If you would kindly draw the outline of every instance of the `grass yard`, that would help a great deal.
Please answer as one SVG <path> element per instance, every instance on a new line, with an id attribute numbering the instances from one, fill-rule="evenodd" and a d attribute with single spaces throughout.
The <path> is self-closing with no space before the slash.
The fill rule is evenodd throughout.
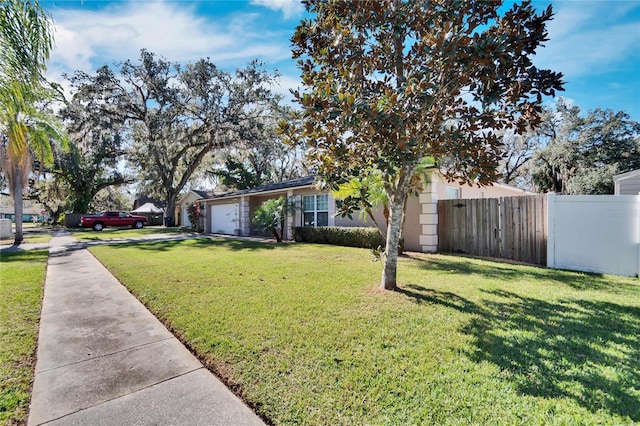
<path id="1" fill-rule="evenodd" d="M 184 228 L 176 227 L 153 226 L 151 227 L 145 227 L 141 229 L 108 227 L 101 231 L 94 231 L 90 228 L 72 229 L 72 236 L 83 241 L 101 241 L 121 239 L 138 238 L 158 234 L 178 234 L 188 232 L 186 233 L 192 232 Z"/>
<path id="2" fill-rule="evenodd" d="M 0 254 L 0 402 L 0 424 L 26 424 L 31 385 L 34 376 L 35 358 L 42 294 L 48 255 L 47 250 L 41 251 L 24 251 Z"/>
<path id="3" fill-rule="evenodd" d="M 640 422 L 640 283 L 637 279 L 568 272 L 444 255 L 419 255 L 400 259 L 399 271 L 400 292 L 377 291 L 381 265 L 372 261 L 368 250 L 309 244 L 265 244 L 228 240 L 204 239 L 94 247 L 90 250 L 220 376 L 264 418 L 274 424 L 368 424 L 372 425 L 459 424 L 630 424 Z"/>
<path id="4" fill-rule="evenodd" d="M 23 231 L 23 243 L 27 244 L 44 243 L 48 243 L 52 237 L 51 231 L 51 227 L 43 227 L 39 224 L 35 226 L 24 226 Z M 0 239 L 0 245 L 13 244 L 14 240 L 14 234 L 8 238 Z M 15 226 L 16 225 L 12 224 L 12 228 L 15 233 Z"/>

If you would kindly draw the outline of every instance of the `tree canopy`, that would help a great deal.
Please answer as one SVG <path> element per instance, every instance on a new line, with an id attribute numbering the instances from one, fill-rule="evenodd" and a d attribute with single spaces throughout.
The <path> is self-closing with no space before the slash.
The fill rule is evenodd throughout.
<path id="1" fill-rule="evenodd" d="M 245 120 L 238 126 L 237 141 L 222 152 L 220 156 L 224 160 L 219 164 L 213 167 L 209 174 L 219 177 L 221 185 L 228 189 L 238 190 L 250 188 L 268 183 L 279 182 L 308 174 L 305 166 L 302 162 L 304 155 L 300 147 L 291 147 L 286 144 L 281 135 L 277 130 L 277 122 L 283 120 L 289 120 L 296 115 L 290 109 L 274 104 L 266 105 L 264 113 L 252 120 Z"/>
<path id="2" fill-rule="evenodd" d="M 553 95 L 562 88 L 561 74 L 534 66 L 531 58 L 547 39 L 546 23 L 552 18 L 551 6 L 538 13 L 528 0 L 502 12 L 501 1 L 448 2 L 411 0 L 364 0 L 356 2 L 308 0 L 304 5 L 313 18 L 303 20 L 292 37 L 294 58 L 298 60 L 306 90 L 294 93 L 304 113 L 301 129 L 282 123 L 282 130 L 292 138 L 303 137 L 310 146 L 309 158 L 322 180 L 335 189 L 355 176 L 362 178 L 380 172 L 388 197 L 390 214 L 381 287 L 387 289 L 396 288 L 397 249 L 409 187 L 422 157 L 433 157 L 448 177 L 468 182 L 489 183 L 497 177 L 496 167 L 502 155 L 500 139 L 494 129 L 514 128 L 520 132 L 538 124 L 543 95 Z"/>
<path id="3" fill-rule="evenodd" d="M 546 139 L 544 145 L 534 153 L 530 168 L 534 184 L 540 192 L 555 192 L 559 194 L 614 194 L 613 176 L 622 173 L 640 168 L 640 123 L 633 121 L 626 112 L 597 108 L 582 116 L 579 107 L 560 102 L 553 113 L 549 113 L 538 133 Z"/>
<path id="4" fill-rule="evenodd" d="M 74 81 L 91 92 L 92 103 L 97 105 L 107 118 L 126 125 L 127 131 L 129 165 L 136 171 L 141 187 L 147 195 L 166 200 L 168 216 L 174 211 L 177 197 L 197 171 L 201 169 L 204 159 L 213 151 L 227 147 L 241 140 L 240 132 L 249 122 L 263 118 L 270 105 L 277 103 L 278 98 L 269 87 L 276 77 L 268 73 L 255 61 L 231 74 L 220 69 L 207 58 L 185 66 L 167 61 L 151 52 L 143 50 L 138 61 L 126 61 L 117 65 L 115 71 L 104 65 L 94 76 L 77 72 Z"/>
<path id="5" fill-rule="evenodd" d="M 60 110 L 59 115 L 65 125 L 70 140 L 69 149 L 62 149 L 58 144 L 54 144 L 54 164 L 48 169 L 65 193 L 65 210 L 77 213 L 84 213 L 92 210 L 91 206 L 95 196 L 104 189 L 133 182 L 133 178 L 121 168 L 124 158 L 127 132 L 123 122 L 116 115 L 104 113 L 104 109 L 112 100 L 95 92 L 95 85 L 89 83 L 79 74 L 69 78 L 73 92 L 72 99 Z"/>

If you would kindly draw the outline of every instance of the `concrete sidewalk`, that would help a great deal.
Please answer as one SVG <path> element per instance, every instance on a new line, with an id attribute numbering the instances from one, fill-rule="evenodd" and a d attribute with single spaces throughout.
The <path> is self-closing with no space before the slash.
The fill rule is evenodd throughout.
<path id="1" fill-rule="evenodd" d="M 66 235 L 52 237 L 40 326 L 36 370 L 28 423 L 32 425 L 258 425 L 265 424 L 214 376 L 134 297 L 85 249 L 78 249 L 75 238 Z"/>

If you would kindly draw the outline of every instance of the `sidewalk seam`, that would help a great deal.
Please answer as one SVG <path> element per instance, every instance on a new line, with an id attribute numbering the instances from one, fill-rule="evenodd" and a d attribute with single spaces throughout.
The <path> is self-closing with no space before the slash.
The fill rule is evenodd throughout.
<path id="1" fill-rule="evenodd" d="M 152 341 L 134 346 L 120 350 L 101 355 L 88 359 L 77 361 L 52 368 L 36 371 L 39 373 L 43 373 L 57 370 L 58 369 L 87 362 L 96 360 L 113 355 L 137 349 L 153 344 L 167 340 L 176 339 L 172 334 L 171 336 Z"/>
<path id="2" fill-rule="evenodd" d="M 149 385 L 139 389 L 133 392 L 123 394 L 107 400 L 102 401 L 98 403 L 78 410 L 70 413 L 65 414 L 57 418 L 48 420 L 46 422 L 35 425 L 34 426 L 46 425 L 64 418 L 101 405 L 130 395 L 134 395 L 142 391 L 169 381 L 173 380 L 202 369 L 206 370 L 205 366 L 201 366 L 194 369 L 174 376 Z"/>

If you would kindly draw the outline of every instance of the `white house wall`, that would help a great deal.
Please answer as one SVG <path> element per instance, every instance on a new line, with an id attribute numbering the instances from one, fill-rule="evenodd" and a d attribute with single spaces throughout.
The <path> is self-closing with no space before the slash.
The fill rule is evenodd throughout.
<path id="1" fill-rule="evenodd" d="M 640 194 L 640 170 L 636 170 L 634 171 L 625 173 L 620 175 L 614 176 L 614 187 L 615 195 L 636 195 Z"/>
<path id="2" fill-rule="evenodd" d="M 180 199 L 176 206 L 176 214 L 179 214 L 179 220 L 178 224 L 185 227 L 189 227 L 192 225 L 189 219 L 188 214 L 188 207 L 201 197 L 192 192 L 188 192 L 184 197 Z"/>

